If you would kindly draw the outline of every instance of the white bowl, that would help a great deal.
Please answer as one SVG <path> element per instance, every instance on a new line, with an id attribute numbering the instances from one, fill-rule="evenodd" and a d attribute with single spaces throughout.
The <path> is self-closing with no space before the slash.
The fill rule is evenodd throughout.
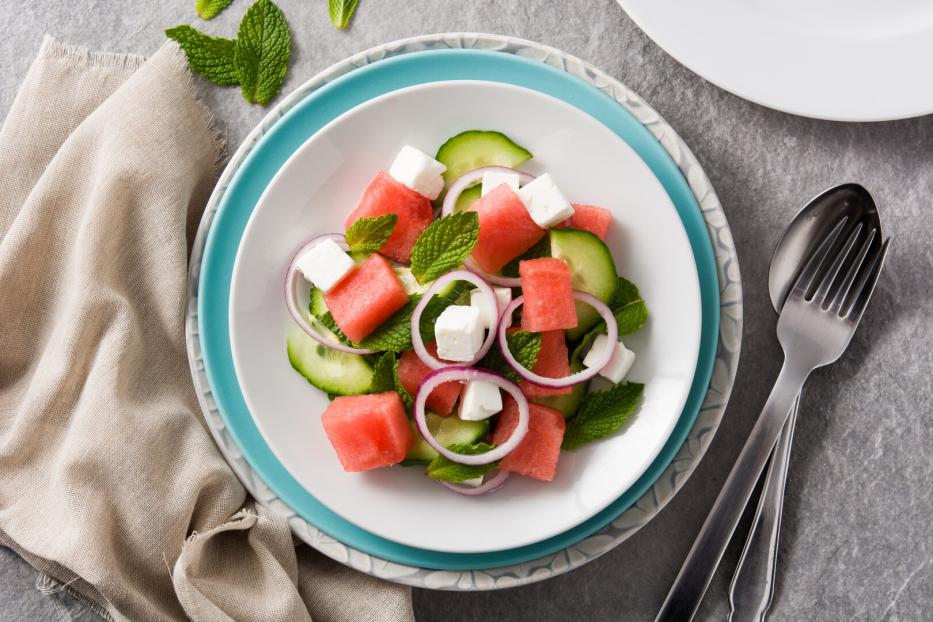
<path id="1" fill-rule="evenodd" d="M 588 115 L 559 100 L 529 89 L 483 81 L 445 81 L 410 87 L 378 97 L 342 115 L 308 139 L 275 176 L 253 212 L 238 251 L 232 283 L 230 314 L 231 345 L 238 380 L 250 411 L 267 443 L 294 478 L 322 503 L 348 521 L 379 536 L 406 545 L 443 552 L 474 553 L 503 550 L 534 543 L 570 529 L 602 510 L 635 482 L 657 455 L 678 420 L 693 378 L 698 353 L 701 316 L 698 277 L 688 239 L 673 204 L 653 174 L 626 143 Z M 344 219 L 375 172 L 386 169 L 401 146 L 409 143 L 431 154 L 447 137 L 468 129 L 501 130 L 536 155 L 524 168 L 532 173 L 550 172 L 571 201 L 601 205 L 611 210 L 616 219 L 607 239 L 621 274 L 638 284 L 652 316 L 644 329 L 624 340 L 639 356 L 629 378 L 646 384 L 644 401 L 635 416 L 615 435 L 572 452 L 562 452 L 555 481 L 546 483 L 515 476 L 498 492 L 479 498 L 460 497 L 425 477 L 422 469 L 397 467 L 364 473 L 344 473 L 318 419 L 329 400 L 291 368 L 285 353 L 285 337 L 290 321 L 282 295 L 284 270 L 296 247 L 314 235 L 342 230 Z"/>

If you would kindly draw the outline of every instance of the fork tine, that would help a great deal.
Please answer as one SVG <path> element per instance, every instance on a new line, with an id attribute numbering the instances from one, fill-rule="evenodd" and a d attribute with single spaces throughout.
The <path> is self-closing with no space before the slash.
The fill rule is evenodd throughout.
<path id="1" fill-rule="evenodd" d="M 849 234 L 841 249 L 836 253 L 828 270 L 824 275 L 814 296 L 813 300 L 822 306 L 826 306 L 829 299 L 829 295 L 833 285 L 849 258 L 856 243 L 861 234 L 863 227 L 863 223 L 858 223 Z"/>
<path id="2" fill-rule="evenodd" d="M 817 278 L 830 251 L 835 244 L 849 218 L 844 216 L 834 227 L 825 239 L 820 244 L 808 260 L 795 281 L 792 291 L 792 295 L 804 298 L 816 281 L 817 283 Z"/>
<path id="3" fill-rule="evenodd" d="M 856 277 L 858 276 L 867 256 L 873 245 L 876 237 L 878 233 L 878 229 L 872 228 L 869 232 L 867 238 L 860 247 L 857 255 L 851 264 L 847 273 L 839 287 L 836 291 L 831 305 L 830 306 L 833 312 L 843 315 L 842 311 L 843 307 L 847 302 L 851 303 L 851 295 Z"/>
<path id="4" fill-rule="evenodd" d="M 889 246 L 890 238 L 881 245 L 880 250 L 875 254 L 867 268 L 863 277 L 859 279 L 858 289 L 853 292 L 855 296 L 847 317 L 852 323 L 858 323 L 871 296 L 878 281 Z"/>

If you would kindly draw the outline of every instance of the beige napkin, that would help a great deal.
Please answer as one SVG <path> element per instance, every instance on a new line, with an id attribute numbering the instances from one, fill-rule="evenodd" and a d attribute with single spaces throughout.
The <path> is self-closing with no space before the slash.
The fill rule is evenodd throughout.
<path id="1" fill-rule="evenodd" d="M 215 446 L 201 416 L 189 375 L 184 342 L 185 277 L 189 236 L 214 182 L 221 146 L 206 110 L 195 98 L 183 57 L 173 44 L 167 44 L 151 58 L 93 53 L 46 39 L 0 131 L 0 543 L 13 548 L 50 579 L 61 583 L 107 618 L 138 620 L 413 620 L 409 590 L 348 570 L 304 546 L 295 547 L 285 520 L 252 503 Z"/>

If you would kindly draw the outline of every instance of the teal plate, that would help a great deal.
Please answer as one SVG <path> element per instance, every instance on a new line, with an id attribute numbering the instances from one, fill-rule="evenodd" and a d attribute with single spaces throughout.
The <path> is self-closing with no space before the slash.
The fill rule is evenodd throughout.
<path id="1" fill-rule="evenodd" d="M 315 527 L 347 546 L 384 560 L 415 567 L 452 570 L 491 568 L 519 564 L 552 554 L 584 539 L 617 518 L 647 491 L 671 463 L 693 426 L 707 392 L 717 351 L 720 305 L 717 265 L 705 222 L 691 188 L 668 153 L 639 120 L 598 89 L 559 69 L 514 55 L 489 51 L 452 49 L 416 52 L 382 60 L 352 71 L 312 92 L 274 122 L 248 153 L 226 187 L 209 230 L 204 248 L 197 299 L 198 329 L 205 373 L 222 419 L 251 467 L 282 502 Z M 701 287 L 702 331 L 697 368 L 684 411 L 660 454 L 636 483 L 604 510 L 571 530 L 534 544 L 495 553 L 456 554 L 413 548 L 380 538 L 345 521 L 311 496 L 284 468 L 264 441 L 247 408 L 237 382 L 231 354 L 228 315 L 231 279 L 238 245 L 253 208 L 278 169 L 313 134 L 342 113 L 370 99 L 401 88 L 433 81 L 473 79 L 504 82 L 534 89 L 561 99 L 591 115 L 629 144 L 651 169 L 671 198 L 684 225 L 694 254 Z"/>

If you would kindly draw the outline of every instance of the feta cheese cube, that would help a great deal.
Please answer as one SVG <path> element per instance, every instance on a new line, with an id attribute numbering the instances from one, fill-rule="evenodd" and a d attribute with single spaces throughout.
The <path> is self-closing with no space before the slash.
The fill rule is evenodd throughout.
<path id="1" fill-rule="evenodd" d="M 626 348 L 621 341 L 614 344 L 610 343 L 607 335 L 601 333 L 594 341 L 590 349 L 583 360 L 584 367 L 592 367 L 605 348 L 613 348 L 613 353 L 608 363 L 598 374 L 615 383 L 621 382 L 635 361 L 635 354 Z"/>
<path id="2" fill-rule="evenodd" d="M 472 360 L 481 347 L 484 340 L 484 333 L 485 327 L 479 309 L 471 306 L 459 305 L 451 305 L 446 308 L 437 319 L 435 326 L 436 343 L 438 356 L 442 359 L 461 362 Z"/>
<path id="3" fill-rule="evenodd" d="M 560 223 L 573 215 L 574 211 L 570 203 L 558 188 L 550 174 L 543 174 L 520 189 L 518 195 L 528 212 L 532 220 L 541 228 L 547 228 Z"/>
<path id="4" fill-rule="evenodd" d="M 485 476 L 480 476 L 480 477 L 468 479 L 459 483 L 462 485 L 468 486 L 470 487 L 477 488 L 482 485 Z"/>
<path id="5" fill-rule="evenodd" d="M 479 421 L 487 419 L 502 410 L 503 406 L 501 394 L 497 385 L 481 380 L 473 380 L 468 382 L 461 396 L 459 416 L 464 421 Z"/>
<path id="6" fill-rule="evenodd" d="M 512 292 L 510 288 L 494 287 L 493 290 L 497 300 L 497 308 L 491 310 L 488 299 L 478 288 L 470 291 L 470 305 L 479 309 L 484 325 L 493 329 L 497 326 L 498 322 L 499 314 L 512 300 Z"/>
<path id="7" fill-rule="evenodd" d="M 326 292 L 330 290 L 346 276 L 356 266 L 353 260 L 333 239 L 327 238 L 316 243 L 300 257 L 297 263 L 297 267 L 304 277 L 316 287 Z"/>
<path id="8" fill-rule="evenodd" d="M 446 166 L 423 152 L 406 144 L 399 152 L 389 170 L 389 175 L 399 182 L 433 201 L 437 198 L 444 187 L 444 180 L 442 175 L 446 170 Z"/>
<path id="9" fill-rule="evenodd" d="M 483 174 L 481 192 L 481 196 L 484 196 L 503 183 L 510 187 L 513 191 L 518 192 L 519 188 L 520 178 L 517 173 L 513 173 L 493 171 L 490 171 Z"/>

